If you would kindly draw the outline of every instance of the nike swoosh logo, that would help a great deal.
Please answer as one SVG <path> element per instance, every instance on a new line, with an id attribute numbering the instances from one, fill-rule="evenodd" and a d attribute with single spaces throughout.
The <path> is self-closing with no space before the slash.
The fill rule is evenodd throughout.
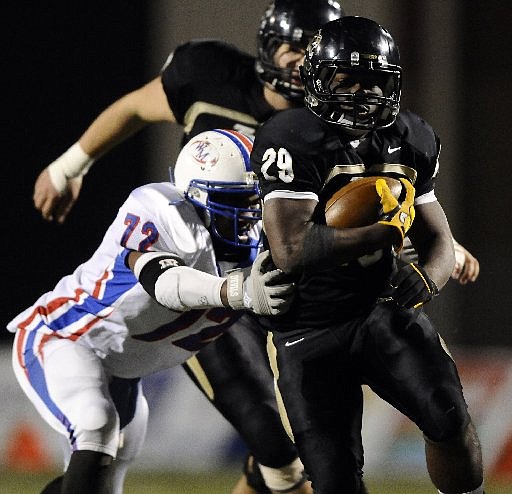
<path id="1" fill-rule="evenodd" d="M 393 148 L 390 146 L 388 146 L 388 151 L 387 149 L 388 154 L 393 154 L 395 152 L 400 150 L 401 148 L 401 146 Z"/>
<path id="2" fill-rule="evenodd" d="M 285 347 L 289 347 L 301 342 L 302 341 L 306 338 L 303 337 L 302 338 L 289 342 L 291 341 L 286 341 L 285 343 Z"/>

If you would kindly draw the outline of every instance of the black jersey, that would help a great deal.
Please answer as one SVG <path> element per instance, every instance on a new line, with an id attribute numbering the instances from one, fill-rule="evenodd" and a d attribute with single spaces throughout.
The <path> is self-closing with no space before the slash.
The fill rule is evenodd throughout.
<path id="1" fill-rule="evenodd" d="M 171 109 L 178 123 L 184 127 L 185 141 L 201 132 L 219 128 L 233 129 L 248 135 L 254 135 L 255 129 L 275 112 L 264 98 L 263 87 L 256 74 L 254 57 L 241 51 L 232 45 L 217 40 L 197 40 L 178 46 L 170 57 L 161 74 L 164 89 Z"/>
<path id="2" fill-rule="evenodd" d="M 325 202 L 334 191 L 352 179 L 353 175 L 343 173 L 333 176 L 333 170 L 341 169 L 345 165 L 363 165 L 366 171 L 384 163 L 401 164 L 416 171 L 417 177 L 415 182 L 417 203 L 435 201 L 434 188 L 435 180 L 438 170 L 439 139 L 430 126 L 418 116 L 408 111 L 401 112 L 392 126 L 372 133 L 361 141 L 351 141 L 347 134 L 324 122 L 306 108 L 281 111 L 258 130 L 251 158 L 252 167 L 259 177 L 261 191 L 264 198 L 284 196 L 297 199 L 310 198 L 319 200 L 313 221 L 325 224 Z M 298 294 L 292 307 L 285 315 L 273 320 L 281 329 L 323 326 L 351 317 L 367 310 L 383 291 L 385 283 L 394 266 L 394 256 L 391 248 L 337 267 L 302 276 L 298 283 Z"/>

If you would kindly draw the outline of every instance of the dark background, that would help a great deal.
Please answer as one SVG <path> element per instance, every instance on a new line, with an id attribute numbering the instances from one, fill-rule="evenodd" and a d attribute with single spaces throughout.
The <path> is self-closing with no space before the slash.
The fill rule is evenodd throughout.
<path id="1" fill-rule="evenodd" d="M 2 209 L 5 218 L 1 250 L 3 285 L 1 301 L 2 326 L 90 256 L 130 189 L 154 177 L 165 178 L 162 164 L 168 165 L 175 153 L 178 131 L 147 129 L 101 159 L 86 176 L 80 199 L 64 225 L 46 224 L 32 206 L 33 183 L 41 170 L 74 142 L 97 114 L 117 98 L 155 76 L 169 51 L 179 42 L 195 37 L 222 37 L 254 53 L 257 22 L 267 2 L 239 2 L 234 14 L 232 1 L 187 2 L 153 0 L 149 2 L 123 1 L 85 2 L 11 2 L 3 10 L 2 88 L 3 100 Z M 343 2 L 347 13 L 373 17 L 391 30 L 401 49 L 405 78 L 403 105 L 421 114 L 437 129 L 443 144 L 438 195 L 448 215 L 456 238 L 480 259 L 482 272 L 477 283 L 462 287 L 451 281 L 429 310 L 447 341 L 461 345 L 512 346 L 512 330 L 507 322 L 511 298 L 509 250 L 512 246 L 510 119 L 512 112 L 511 83 L 512 5 L 506 2 L 454 0 L 352 1 Z M 3 330 L 2 340 L 8 342 L 12 336 Z"/>
<path id="2" fill-rule="evenodd" d="M 106 2 L 21 3 L 11 8 L 11 15 L 4 20 L 9 36 L 4 50 L 7 66 L 3 71 L 5 153 L 3 160 L 4 180 L 3 211 L 7 211 L 2 247 L 3 294 L 2 299 L 2 325 L 46 291 L 65 274 L 69 273 L 92 253 L 130 189 L 144 182 L 143 164 L 147 150 L 143 133 L 112 152 L 100 170 L 93 169 L 84 181 L 83 194 L 65 225 L 44 222 L 32 204 L 33 183 L 41 170 L 74 142 L 97 114 L 115 99 L 145 82 L 146 20 L 142 2 Z"/>

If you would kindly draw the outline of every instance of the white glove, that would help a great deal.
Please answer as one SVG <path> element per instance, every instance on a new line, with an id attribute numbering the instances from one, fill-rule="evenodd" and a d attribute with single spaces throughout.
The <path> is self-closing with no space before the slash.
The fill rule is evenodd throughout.
<path id="1" fill-rule="evenodd" d="M 293 300 L 294 283 L 285 282 L 285 275 L 277 268 L 267 271 L 271 262 L 270 251 L 263 251 L 256 258 L 247 277 L 247 270 L 237 269 L 228 273 L 227 282 L 227 293 L 229 305 L 234 309 L 248 309 L 257 314 L 264 315 L 277 315 L 286 312 L 289 308 Z"/>

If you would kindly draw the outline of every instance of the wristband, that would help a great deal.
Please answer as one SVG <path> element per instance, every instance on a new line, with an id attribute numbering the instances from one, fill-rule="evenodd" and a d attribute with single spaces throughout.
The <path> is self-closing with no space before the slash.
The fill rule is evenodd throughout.
<path id="1" fill-rule="evenodd" d="M 94 163 L 95 159 L 91 157 L 84 151 L 79 142 L 77 142 L 47 167 L 52 184 L 60 194 L 64 193 L 67 189 L 67 183 L 68 179 L 79 177 L 83 177 Z"/>
<path id="2" fill-rule="evenodd" d="M 244 302 L 244 292 L 243 288 L 244 276 L 242 269 L 235 269 L 227 272 L 227 295 L 228 303 L 232 309 L 238 310 L 246 308 Z"/>

